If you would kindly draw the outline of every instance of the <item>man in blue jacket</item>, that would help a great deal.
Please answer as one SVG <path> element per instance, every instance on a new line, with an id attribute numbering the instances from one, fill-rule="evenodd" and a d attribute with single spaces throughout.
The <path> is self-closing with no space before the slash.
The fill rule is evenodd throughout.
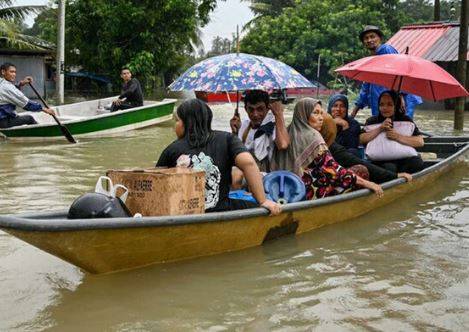
<path id="1" fill-rule="evenodd" d="M 395 48 L 388 44 L 382 43 L 384 36 L 381 30 L 377 26 L 367 25 L 360 34 L 359 37 L 364 46 L 368 49 L 371 55 L 398 54 L 398 52 Z M 367 106 L 371 108 L 372 115 L 378 115 L 379 111 L 378 98 L 383 91 L 388 90 L 388 88 L 373 84 L 364 82 L 361 87 L 360 93 L 358 98 L 355 102 L 355 106 L 350 116 L 355 117 L 359 110 Z M 403 94 L 406 113 L 409 117 L 413 118 L 415 106 L 422 103 L 421 97 L 410 94 Z"/>
<path id="2" fill-rule="evenodd" d="M 28 124 L 33 124 L 37 123 L 31 115 L 18 115 L 15 111 L 16 107 L 20 107 L 27 111 L 39 112 L 42 111 L 49 114 L 54 114 L 53 109 L 44 108 L 39 104 L 28 99 L 20 90 L 20 87 L 32 81 L 32 77 L 27 77 L 16 86 L 14 84 L 16 77 L 16 66 L 10 63 L 4 63 L 0 68 L 1 77 L 0 80 L 0 128 L 6 128 Z"/>

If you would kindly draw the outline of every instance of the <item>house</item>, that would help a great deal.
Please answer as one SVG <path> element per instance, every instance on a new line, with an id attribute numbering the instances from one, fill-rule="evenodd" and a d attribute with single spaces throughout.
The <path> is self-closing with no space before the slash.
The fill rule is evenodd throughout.
<path id="1" fill-rule="evenodd" d="M 430 22 L 432 23 L 419 24 L 404 26 L 386 42 L 396 48 L 400 53 L 404 53 L 408 47 L 408 54 L 418 56 L 436 63 L 447 71 L 456 78 L 458 56 L 459 40 L 459 22 Z M 446 108 L 453 108 L 454 100 L 445 101 Z M 466 71 L 466 76 L 469 77 L 469 64 Z M 466 89 L 469 88 L 468 82 L 466 82 Z M 468 54 L 466 54 L 466 61 L 469 59 Z"/>
<path id="2" fill-rule="evenodd" d="M 0 64 L 7 62 L 13 63 L 17 68 L 17 80 L 21 80 L 26 76 L 32 76 L 34 80 L 34 85 L 38 91 L 43 97 L 54 92 L 53 90 L 55 85 L 52 68 L 54 51 L 52 49 L 38 50 L 25 50 L 0 48 Z M 23 91 L 29 98 L 37 98 L 33 91 L 28 87 L 24 87 Z"/>

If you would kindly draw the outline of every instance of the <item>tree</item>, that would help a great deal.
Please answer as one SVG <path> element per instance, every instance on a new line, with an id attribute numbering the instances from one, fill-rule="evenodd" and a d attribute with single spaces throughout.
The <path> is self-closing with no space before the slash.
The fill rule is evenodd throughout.
<path id="1" fill-rule="evenodd" d="M 0 47 L 7 47 L 25 49 L 41 49 L 46 46 L 41 40 L 21 33 L 21 23 L 27 15 L 40 12 L 45 6 L 13 6 L 13 0 L 0 0 Z"/>
<path id="2" fill-rule="evenodd" d="M 358 35 L 365 25 L 371 24 L 380 26 L 386 37 L 390 37 L 404 25 L 414 23 L 420 23 L 432 21 L 433 17 L 433 2 L 429 0 L 332 0 L 309 0 L 307 1 L 295 1 L 295 6 L 283 8 L 280 13 L 261 17 L 250 26 L 248 32 L 241 42 L 242 51 L 272 57 L 289 64 L 306 76 L 312 79 L 316 76 L 318 55 L 321 54 L 321 76 L 325 82 L 335 77 L 332 69 L 368 54 L 358 39 Z M 441 20 L 449 19 L 450 7 L 450 1 L 441 1 Z"/>
<path id="3" fill-rule="evenodd" d="M 230 39 L 217 36 L 213 38 L 212 43 L 211 49 L 206 55 L 206 57 L 210 57 L 218 55 L 226 54 L 231 52 L 234 45 L 234 44 Z"/>
<path id="4" fill-rule="evenodd" d="M 381 1 L 374 0 L 364 1 L 338 0 L 309 0 L 291 8 L 285 8 L 280 15 L 273 17 L 265 17 L 256 22 L 241 42 L 241 47 L 244 52 L 263 55 L 277 59 L 290 65 L 308 77 L 313 78 L 317 70 L 317 58 L 320 53 L 322 61 L 321 74 L 330 77 L 329 69 L 363 56 L 365 52 L 357 37 L 365 24 L 371 24 L 369 17 L 373 18 L 372 23 L 381 26 L 385 33 L 389 33 L 380 7 Z"/>
<path id="5" fill-rule="evenodd" d="M 200 28 L 209 22 L 209 13 L 216 7 L 216 0 L 143 0 L 139 1 L 125 0 L 112 1 L 102 0 L 71 0 L 67 2 L 66 19 L 66 64 L 80 66 L 86 70 L 111 76 L 117 82 L 119 78 L 120 68 L 125 65 L 130 67 L 148 89 L 155 85 L 163 84 L 165 80 L 169 80 L 185 66 L 187 61 L 191 61 L 191 54 L 200 43 Z M 46 12 L 38 16 L 30 32 L 54 41 L 56 28 L 55 8 L 49 8 Z"/>

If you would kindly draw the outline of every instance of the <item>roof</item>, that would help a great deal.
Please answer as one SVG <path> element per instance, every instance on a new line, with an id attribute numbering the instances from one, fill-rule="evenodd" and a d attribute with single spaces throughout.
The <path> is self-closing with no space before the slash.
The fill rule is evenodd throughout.
<path id="1" fill-rule="evenodd" d="M 70 77 L 78 77 L 87 78 L 107 84 L 111 83 L 111 80 L 108 78 L 104 76 L 89 72 L 85 71 L 82 71 L 78 72 L 67 72 L 66 71 L 65 76 Z"/>
<path id="2" fill-rule="evenodd" d="M 400 53 L 404 53 L 407 47 L 409 47 L 409 54 L 422 57 L 435 62 L 438 61 L 444 62 L 457 61 L 458 56 L 459 30 L 459 23 L 449 22 L 433 22 L 431 23 L 410 25 L 402 27 L 396 34 L 389 39 L 387 43 L 395 47 Z"/>
<path id="3" fill-rule="evenodd" d="M 46 56 L 55 52 L 51 50 L 37 49 L 38 50 L 23 49 L 12 49 L 0 48 L 0 54 L 5 55 L 21 55 L 28 56 L 26 55 L 34 56 L 38 56 L 38 55 L 42 56 Z"/>

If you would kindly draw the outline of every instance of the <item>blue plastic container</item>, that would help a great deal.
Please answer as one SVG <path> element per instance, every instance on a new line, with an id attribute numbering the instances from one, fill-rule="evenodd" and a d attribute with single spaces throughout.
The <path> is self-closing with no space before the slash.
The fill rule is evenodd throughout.
<path id="1" fill-rule="evenodd" d="M 237 190 L 233 191 L 230 191 L 229 194 L 229 198 L 234 199 L 244 200 L 252 202 L 257 203 L 256 199 L 254 198 L 252 194 L 248 193 L 247 191 L 241 190 Z"/>
<path id="2" fill-rule="evenodd" d="M 293 173 L 288 171 L 274 171 L 266 175 L 263 180 L 265 190 L 267 198 L 276 202 L 283 204 L 296 202 L 304 200 L 306 193 L 306 189 L 304 184 L 300 177 Z"/>

